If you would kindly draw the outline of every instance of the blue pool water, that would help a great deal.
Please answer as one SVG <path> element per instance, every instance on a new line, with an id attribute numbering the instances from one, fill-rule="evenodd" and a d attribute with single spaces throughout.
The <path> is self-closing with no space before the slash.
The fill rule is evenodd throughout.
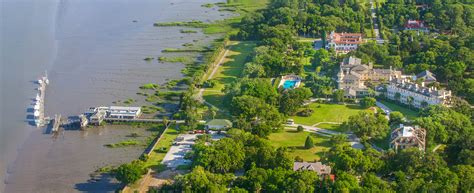
<path id="1" fill-rule="evenodd" d="M 283 87 L 284 89 L 293 88 L 295 87 L 298 81 L 296 80 L 286 80 L 283 85 Z"/>

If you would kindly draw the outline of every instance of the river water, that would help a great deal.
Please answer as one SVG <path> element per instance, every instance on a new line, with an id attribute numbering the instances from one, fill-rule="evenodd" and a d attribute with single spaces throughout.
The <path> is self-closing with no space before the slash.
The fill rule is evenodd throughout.
<path id="1" fill-rule="evenodd" d="M 181 34 L 178 27 L 156 28 L 151 25 L 155 22 L 186 21 L 193 20 L 211 21 L 228 17 L 229 13 L 218 12 L 216 8 L 211 9 L 200 6 L 205 3 L 215 3 L 221 0 L 0 0 L 0 179 L 6 179 L 0 185 L 0 192 L 37 192 L 112 191 L 117 185 L 107 181 L 102 184 L 88 183 L 89 174 L 97 168 L 110 164 L 118 164 L 135 159 L 141 152 L 141 148 L 111 149 L 103 147 L 104 144 L 116 142 L 125 139 L 131 128 L 98 128 L 87 131 L 66 131 L 62 137 L 54 140 L 41 129 L 30 126 L 27 121 L 28 111 L 36 92 L 34 81 L 47 71 L 51 82 L 46 91 L 46 115 L 51 116 L 58 113 L 66 116 L 79 114 L 89 107 L 97 105 L 110 105 L 113 101 L 134 98 L 140 85 L 151 82 L 161 84 L 168 80 L 182 78 L 181 69 L 185 66 L 175 63 L 144 62 L 144 58 L 162 56 L 161 50 L 168 48 L 180 48 L 182 44 L 197 41 L 202 44 L 208 43 L 212 38 L 201 33 L 191 34 Z"/>

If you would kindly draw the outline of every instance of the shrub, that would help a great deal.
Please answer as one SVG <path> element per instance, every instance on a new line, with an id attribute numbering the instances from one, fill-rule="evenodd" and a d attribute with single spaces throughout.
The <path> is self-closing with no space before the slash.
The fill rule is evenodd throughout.
<path id="1" fill-rule="evenodd" d="M 303 158 L 299 157 L 301 156 L 296 156 L 295 159 L 296 162 L 303 162 L 304 161 Z"/>
<path id="2" fill-rule="evenodd" d="M 300 132 L 304 131 L 304 127 L 300 125 L 297 127 L 297 131 Z"/>
<path id="3" fill-rule="evenodd" d="M 114 171 L 115 177 L 116 179 L 125 184 L 133 183 L 140 179 L 143 174 L 145 174 L 145 170 L 143 166 L 143 162 L 136 160 L 130 163 L 121 165 Z"/>
<path id="4" fill-rule="evenodd" d="M 310 117 L 313 113 L 314 111 L 313 110 L 308 108 L 309 109 L 305 109 L 299 112 L 298 113 L 299 116 L 308 117 Z"/>
<path id="5" fill-rule="evenodd" d="M 314 147 L 314 143 L 311 137 L 309 136 L 308 135 L 305 142 L 305 146 L 303 146 L 307 149 L 310 149 Z"/>
<path id="6" fill-rule="evenodd" d="M 206 80 L 203 84 L 204 87 L 207 88 L 213 88 L 216 84 L 217 83 L 216 80 Z"/>

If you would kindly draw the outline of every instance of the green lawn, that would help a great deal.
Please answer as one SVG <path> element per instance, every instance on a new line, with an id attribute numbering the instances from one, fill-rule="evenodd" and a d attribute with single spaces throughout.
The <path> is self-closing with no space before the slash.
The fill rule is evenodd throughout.
<path id="1" fill-rule="evenodd" d="M 415 111 L 404 107 L 394 103 L 388 101 L 382 100 L 380 100 L 378 101 L 385 105 L 393 111 L 398 111 L 402 113 L 407 119 L 413 120 L 417 118 L 418 116 L 418 112 Z"/>
<path id="2" fill-rule="evenodd" d="M 175 139 L 179 134 L 179 132 L 175 129 L 171 127 L 163 134 L 163 136 L 162 137 L 155 148 L 155 149 L 150 155 L 148 159 L 145 163 L 146 168 L 147 167 L 151 167 L 155 169 L 159 169 L 161 161 L 165 157 L 166 153 L 164 152 L 159 152 L 158 150 L 164 147 L 168 150 L 172 145 L 172 144 Z"/>
<path id="3" fill-rule="evenodd" d="M 313 161 L 318 160 L 329 150 L 331 146 L 330 141 L 328 137 L 324 137 L 313 133 L 307 132 L 298 132 L 295 130 L 287 130 L 277 133 L 273 133 L 268 137 L 271 143 L 275 147 L 287 147 L 291 158 L 296 158 L 294 157 L 299 156 L 305 160 L 303 161 Z M 312 137 L 315 147 L 308 149 L 304 148 L 305 141 L 308 135 Z"/>
<path id="4" fill-rule="evenodd" d="M 340 124 L 336 124 L 320 123 L 322 124 L 318 124 L 316 127 L 324 129 L 336 131 L 341 132 L 346 132 L 346 130 L 342 128 Z"/>
<path id="5" fill-rule="evenodd" d="M 359 105 L 355 105 L 349 104 L 350 105 L 330 104 L 313 103 L 307 106 L 307 107 L 311 108 L 314 112 L 310 117 L 292 116 L 291 119 L 294 119 L 295 123 L 299 124 L 308 125 L 313 125 L 317 123 L 324 122 L 337 122 L 341 123 L 347 120 L 349 116 L 355 115 L 359 112 L 364 110 Z"/>
<path id="6" fill-rule="evenodd" d="M 203 98 L 208 102 L 220 108 L 226 107 L 223 102 L 224 94 L 222 91 L 226 85 L 228 85 L 234 82 L 240 78 L 245 64 L 249 55 L 253 52 L 254 47 L 256 46 L 255 42 L 235 42 L 235 44 L 231 46 L 229 51 L 221 66 L 219 66 L 217 70 L 212 79 L 217 80 L 217 84 L 212 88 L 206 88 L 203 94 Z"/>

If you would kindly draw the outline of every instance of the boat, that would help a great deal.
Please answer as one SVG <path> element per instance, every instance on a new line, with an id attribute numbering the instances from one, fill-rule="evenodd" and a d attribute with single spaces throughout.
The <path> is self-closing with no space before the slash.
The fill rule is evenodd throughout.
<path id="1" fill-rule="evenodd" d="M 34 111 L 34 117 L 39 117 L 40 113 L 39 111 Z"/>
<path id="2" fill-rule="evenodd" d="M 42 100 L 41 99 L 38 93 L 37 94 L 35 100 L 38 101 Z"/>
<path id="3" fill-rule="evenodd" d="M 49 81 L 46 70 L 45 73 L 45 74 L 42 78 L 43 82 L 47 85 L 49 84 Z"/>

